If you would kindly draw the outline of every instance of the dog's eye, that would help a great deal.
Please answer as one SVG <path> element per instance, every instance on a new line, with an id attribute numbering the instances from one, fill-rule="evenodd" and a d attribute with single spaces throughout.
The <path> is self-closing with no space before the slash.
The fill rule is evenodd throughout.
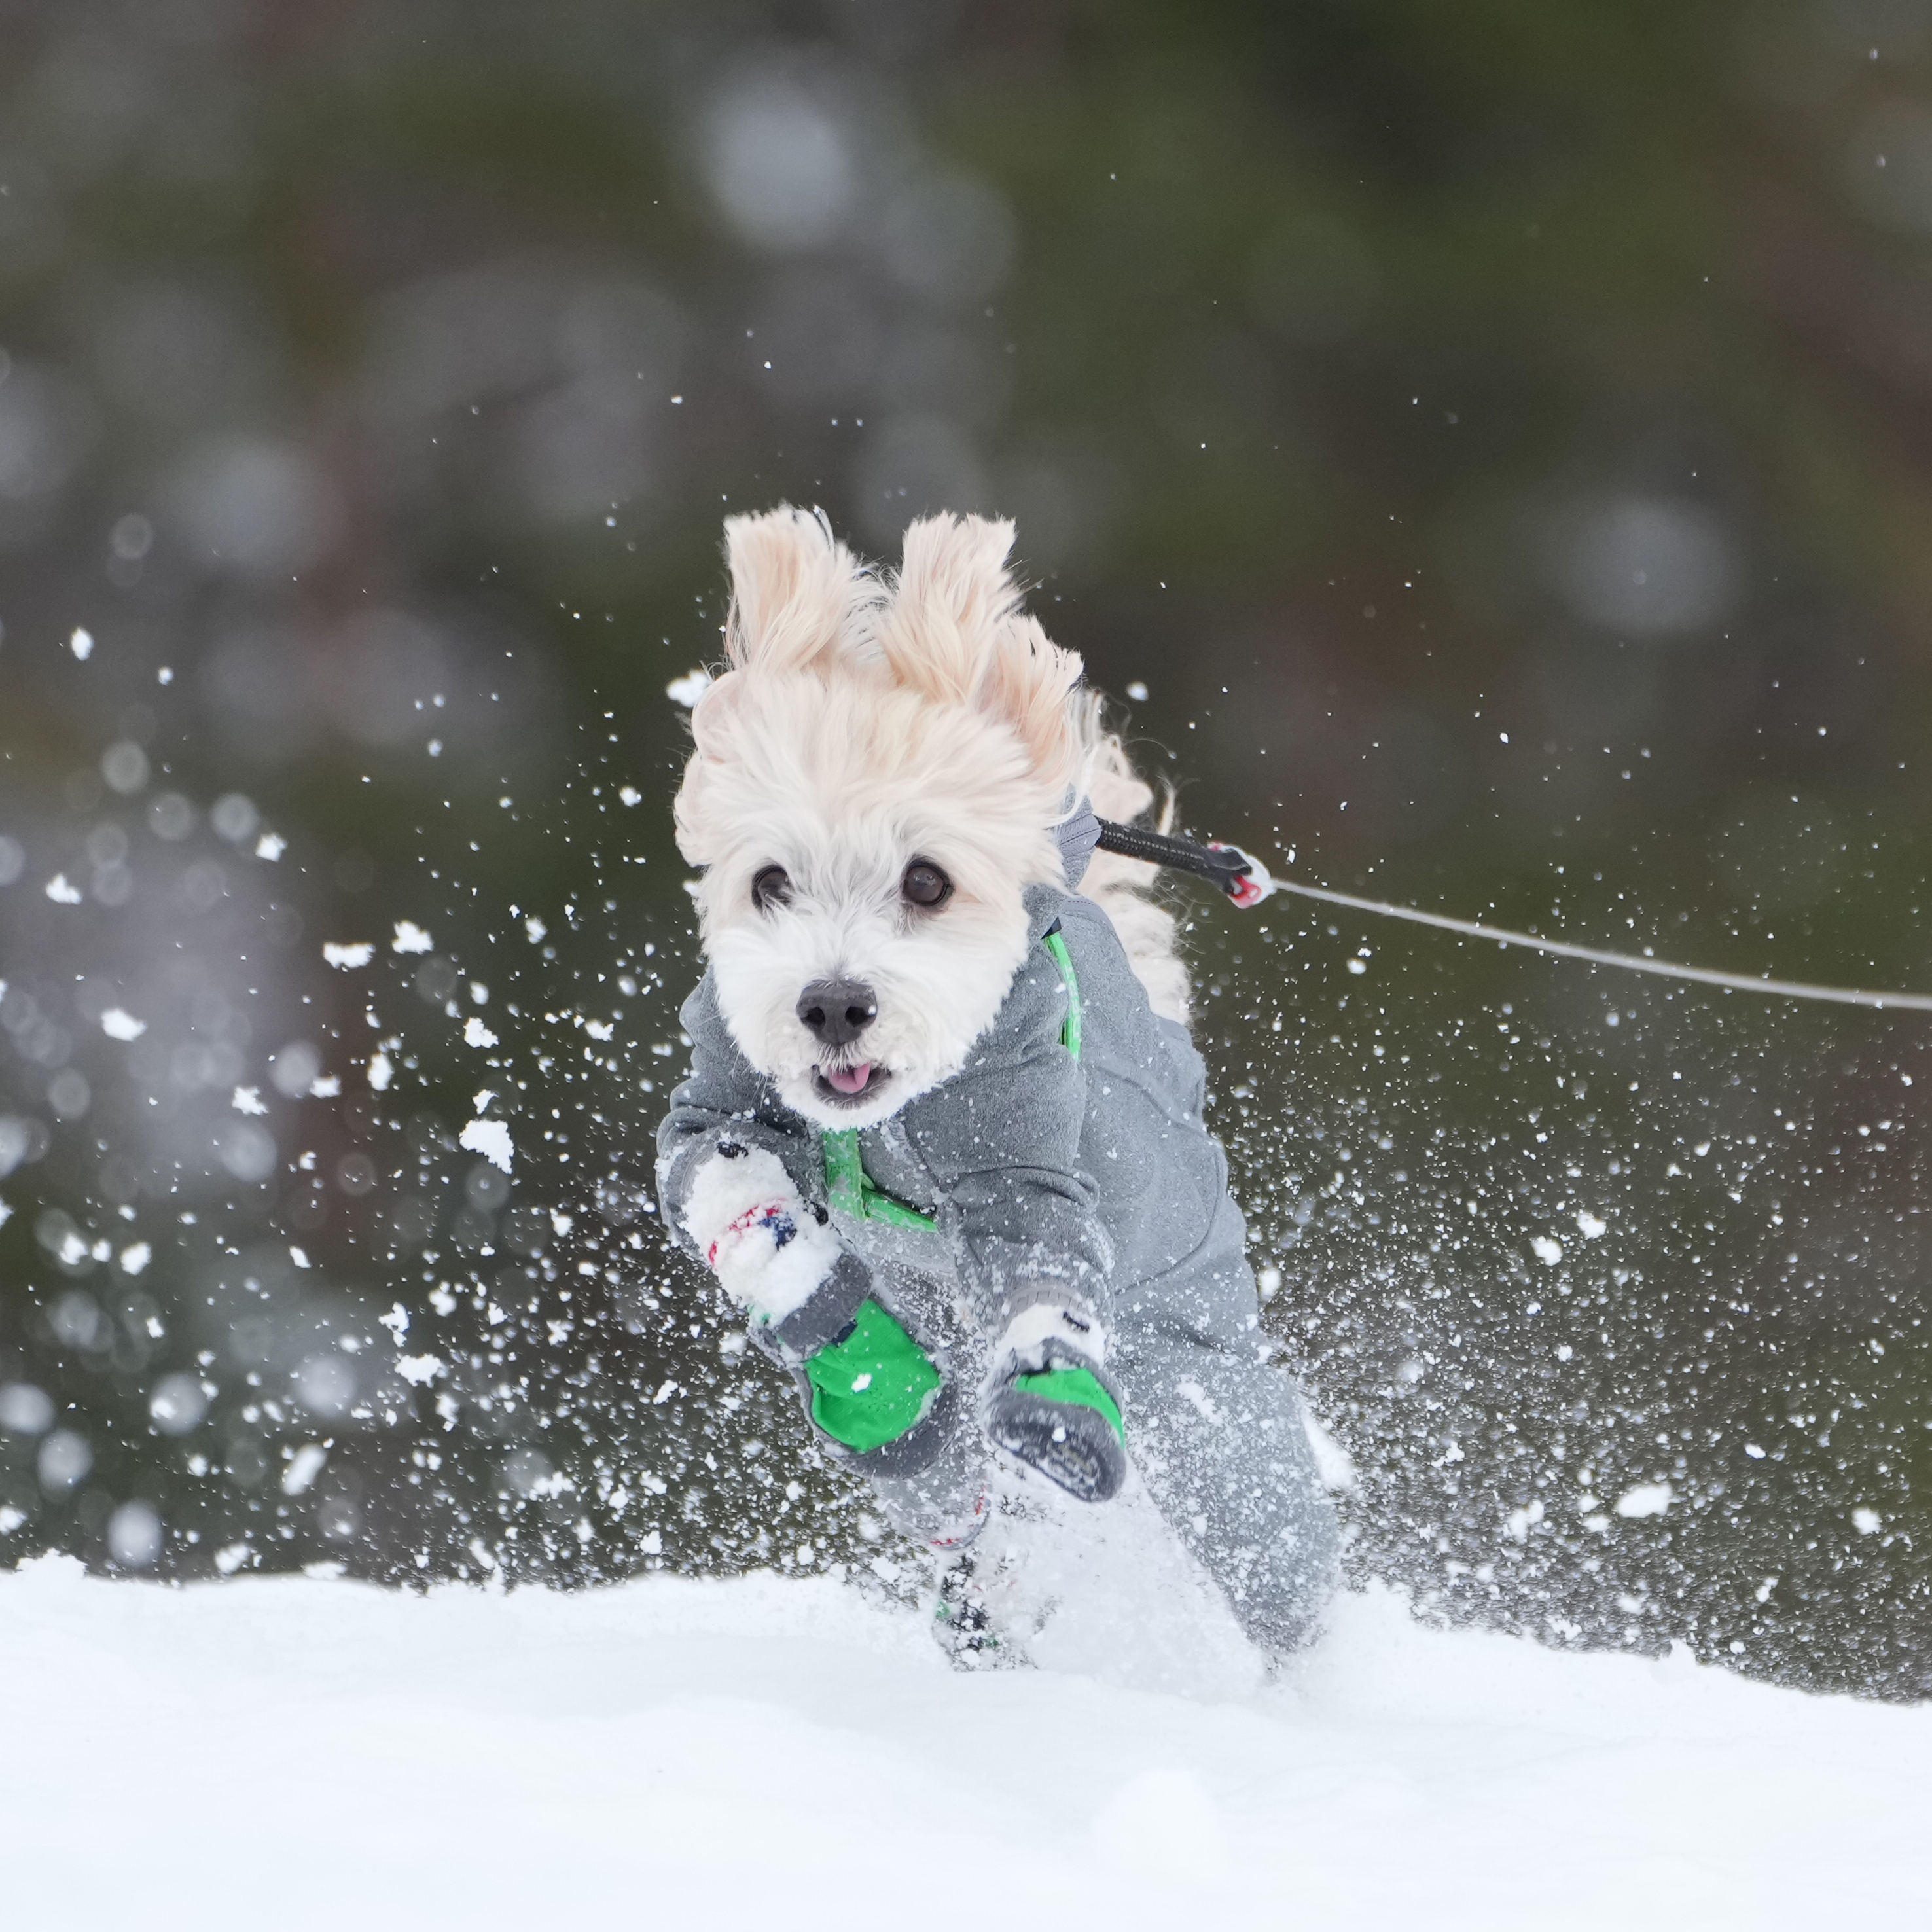
<path id="1" fill-rule="evenodd" d="M 774 865 L 764 867 L 755 875 L 752 884 L 751 895 L 754 904 L 760 910 L 768 910 L 789 902 L 791 884 L 784 868 Z"/>
<path id="2" fill-rule="evenodd" d="M 950 898 L 953 890 L 951 880 L 940 868 L 928 861 L 916 860 L 908 865 L 902 879 L 902 889 L 904 896 L 913 904 L 926 909 L 936 908 Z"/>

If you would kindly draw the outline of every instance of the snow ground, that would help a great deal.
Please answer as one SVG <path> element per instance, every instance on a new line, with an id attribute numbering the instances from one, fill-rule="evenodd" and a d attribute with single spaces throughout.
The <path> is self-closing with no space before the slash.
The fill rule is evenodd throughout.
<path id="1" fill-rule="evenodd" d="M 10 1928 L 375 1928 L 1036 1924 L 1083 1928 L 1750 1928 L 1932 1925 L 1932 1707 L 1899 1708 L 1775 1690 L 1681 1660 L 1557 1654 L 1504 1636 L 1425 1631 L 1386 1593 L 1342 1598 L 1330 1634 L 1289 1684 L 1191 1696 L 1058 1669 L 956 1673 L 916 1615 L 824 1578 L 652 1579 L 589 1593 L 440 1589 L 422 1598 L 296 1576 L 171 1588 L 90 1578 L 59 1557 L 1 1576 L 0 1892 Z"/>

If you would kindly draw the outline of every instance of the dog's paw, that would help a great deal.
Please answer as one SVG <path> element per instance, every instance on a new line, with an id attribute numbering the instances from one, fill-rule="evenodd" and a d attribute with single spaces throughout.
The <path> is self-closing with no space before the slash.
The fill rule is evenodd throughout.
<path id="1" fill-rule="evenodd" d="M 962 1670 L 1022 1669 L 1031 1664 L 1024 1641 L 1031 1606 L 1024 1601 L 1019 1565 L 1012 1556 L 970 1551 L 951 1558 L 940 1570 L 932 1626 L 934 1637 L 953 1667 Z"/>
<path id="2" fill-rule="evenodd" d="M 836 1238 L 820 1218 L 800 1197 L 782 1163 L 768 1150 L 733 1148 L 706 1160 L 694 1175 L 683 1207 L 684 1226 L 730 1297 L 759 1319 L 778 1324 L 800 1308 L 829 1275 L 841 1252 Z"/>
<path id="3" fill-rule="evenodd" d="M 1054 1354 L 1076 1355 L 1096 1370 L 1105 1359 L 1107 1336 L 1097 1318 L 1084 1308 L 1042 1296 L 1012 1315 L 991 1356 L 997 1378 L 1018 1372 L 1037 1372 L 1045 1369 Z"/>

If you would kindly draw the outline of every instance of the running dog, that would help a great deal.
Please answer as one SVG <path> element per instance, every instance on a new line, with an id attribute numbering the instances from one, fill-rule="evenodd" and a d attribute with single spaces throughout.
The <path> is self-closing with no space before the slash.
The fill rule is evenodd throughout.
<path id="1" fill-rule="evenodd" d="M 681 1012 L 692 1059 L 659 1130 L 659 1184 L 668 1227 L 745 1312 L 753 1339 L 791 1373 L 826 1449 L 866 1474 L 896 1527 L 943 1552 L 970 1546 L 1001 1458 L 1098 1508 L 1134 1470 L 1258 1646 L 1280 1657 L 1309 1640 L 1334 1580 L 1337 1536 L 1292 1379 L 1269 1364 L 1223 1150 L 1203 1121 L 1205 1069 L 1187 1034 L 1188 985 L 1171 916 L 1147 895 L 1151 866 L 1096 847 L 1102 823 L 1140 818 L 1154 802 L 1082 680 L 1082 664 L 1025 614 L 1008 566 L 1011 524 L 944 514 L 911 524 L 896 574 L 862 567 L 820 518 L 786 507 L 726 524 L 732 592 L 724 668 L 693 708 L 694 746 L 674 806 L 680 848 L 693 865 L 706 971 Z"/>

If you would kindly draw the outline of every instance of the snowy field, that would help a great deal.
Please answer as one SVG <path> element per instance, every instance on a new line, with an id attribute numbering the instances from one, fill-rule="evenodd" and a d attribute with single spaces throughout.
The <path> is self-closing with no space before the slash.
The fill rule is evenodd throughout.
<path id="1" fill-rule="evenodd" d="M 416 1598 L 341 1582 L 257 1578 L 182 1588 L 94 1580 L 57 1557 L 0 1577 L 0 1646 L 8 1686 L 0 1774 L 0 1876 L 8 1927 L 170 1928 L 988 1926 L 1629 1928 L 1932 1926 L 1932 1713 L 1778 1692 L 1685 1661 L 1558 1654 L 1508 1637 L 1425 1632 L 1388 1595 L 1344 1598 L 1330 1634 L 1291 1684 L 1184 1695 L 1061 1667 L 962 1674 L 948 1668 L 916 1616 L 824 1578 L 701 1582 L 664 1576 L 578 1595 L 446 1588 Z"/>

